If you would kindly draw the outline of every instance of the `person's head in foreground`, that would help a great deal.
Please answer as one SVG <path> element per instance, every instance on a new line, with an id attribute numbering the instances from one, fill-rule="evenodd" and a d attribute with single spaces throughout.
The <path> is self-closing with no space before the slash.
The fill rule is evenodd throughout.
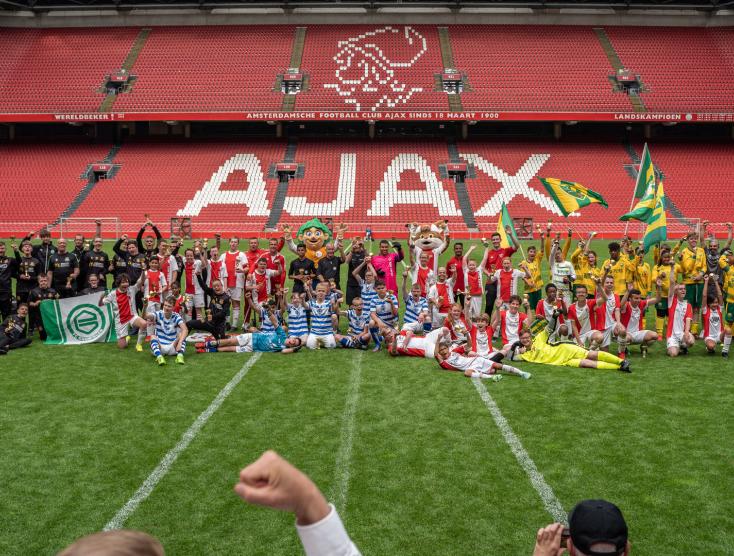
<path id="1" fill-rule="evenodd" d="M 144 532 L 129 530 L 116 530 L 95 533 L 79 539 L 62 551 L 58 556 L 164 556 L 165 552 L 162 545 L 158 540 Z"/>
<path id="2" fill-rule="evenodd" d="M 628 527 L 620 510 L 616 505 L 604 500 L 583 500 L 574 507 L 569 514 L 567 549 L 570 556 L 627 556 L 630 551 L 630 544 L 628 540 Z M 534 556 L 556 555 L 563 554 L 563 548 L 564 526 L 559 523 L 555 523 L 539 530 L 537 535 Z"/>

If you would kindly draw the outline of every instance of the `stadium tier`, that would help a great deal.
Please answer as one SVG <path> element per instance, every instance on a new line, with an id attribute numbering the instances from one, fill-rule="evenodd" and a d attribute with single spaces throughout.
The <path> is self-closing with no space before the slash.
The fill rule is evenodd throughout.
<path id="1" fill-rule="evenodd" d="M 21 236 L 30 231 L 56 221 L 74 201 L 76 197 L 84 188 L 89 180 L 81 175 L 86 172 L 88 163 L 102 160 L 111 148 L 107 146 L 75 144 L 32 145 L 10 144 L 0 144 L 0 174 L 2 181 L 3 201 L 0 205 L 0 233 Z"/>
<path id="2" fill-rule="evenodd" d="M 265 114 L 292 113 L 295 120 L 310 112 L 378 112 L 413 111 L 415 119 L 426 118 L 421 112 L 558 112 L 598 114 L 663 111 L 705 113 L 732 112 L 734 108 L 734 31 L 730 28 L 665 28 L 564 26 L 462 25 L 391 25 L 228 26 L 72 29 L 4 29 L 0 37 L 0 114 L 90 115 L 123 114 L 122 118 L 145 119 L 134 114 L 189 115 L 227 113 L 229 119 L 245 118 L 245 113 L 263 113 L 263 120 L 290 119 Z M 626 83 L 642 87 L 639 101 L 619 90 L 624 86 L 614 78 L 618 70 L 627 68 Z M 108 78 L 118 73 L 122 77 L 109 88 Z M 286 74 L 296 87 L 288 93 Z M 447 94 L 453 85 L 460 94 Z M 121 94 L 106 93 L 121 88 Z"/>
<path id="3" fill-rule="evenodd" d="M 180 144 L 140 143 L 125 145 L 114 160 L 121 167 L 114 179 L 101 180 L 75 213 L 74 217 L 118 217 L 124 223 L 137 222 L 143 214 L 149 214 L 156 222 L 166 222 L 185 209 L 202 221 L 222 223 L 222 229 L 241 229 L 244 222 L 249 230 L 263 229 L 269 213 L 268 200 L 272 200 L 277 180 L 267 178 L 268 164 L 280 161 L 286 145 L 277 143 L 227 143 L 184 143 Z"/>
<path id="4" fill-rule="evenodd" d="M 619 233 L 623 226 L 617 218 L 629 209 L 635 167 L 626 148 L 617 143 L 493 142 L 398 141 L 369 143 L 365 142 L 305 141 L 289 145 L 284 142 L 141 142 L 124 144 L 114 156 L 115 176 L 95 182 L 80 178 L 90 164 L 102 160 L 110 151 L 109 147 L 70 145 L 0 145 L 0 173 L 11 178 L 7 189 L 12 201 L 0 207 L 0 233 L 22 235 L 27 227 L 57 222 L 61 216 L 76 218 L 119 218 L 123 232 L 134 232 L 147 215 L 164 226 L 174 217 L 192 217 L 194 234 L 259 232 L 282 223 L 296 224 L 315 216 L 349 224 L 351 233 L 361 233 L 368 226 L 378 235 L 401 235 L 408 221 L 430 222 L 445 218 L 459 237 L 493 230 L 503 201 L 513 217 L 531 219 L 536 223 L 563 219 L 537 177 L 553 177 L 578 182 L 604 195 L 610 208 L 592 205 L 568 220 L 580 232 L 596 230 L 609 234 Z M 710 201 L 729 192 L 734 165 L 734 149 L 731 145 L 653 144 L 653 159 L 664 180 L 666 194 L 672 204 L 669 227 L 673 233 L 689 218 L 724 222 L 730 219 L 729 205 Z M 299 169 L 287 184 L 279 182 L 276 164 L 285 161 L 287 151 Z M 448 163 L 468 163 L 465 184 L 458 183 L 446 172 Z M 32 202 L 26 192 L 32 191 L 44 202 Z"/>
<path id="5" fill-rule="evenodd" d="M 169 27 L 155 28 L 150 34 L 131 71 L 137 76 L 131 92 L 119 95 L 114 105 L 115 111 L 144 112 L 182 112 L 250 110 L 279 110 L 284 96 L 272 90 L 278 73 L 283 73 L 289 63 L 293 29 L 287 26 L 262 26 L 254 27 L 233 26 L 229 27 L 197 27 L 193 28 Z"/>
<path id="6" fill-rule="evenodd" d="M 462 102 L 466 110 L 480 110 L 527 111 L 623 112 L 632 109 L 626 95 L 613 92 L 608 76 L 613 71 L 596 35 L 590 27 L 486 26 L 452 26 L 450 30 L 456 66 L 468 74 L 471 90 L 461 95 Z"/>
<path id="7" fill-rule="evenodd" d="M 717 29 L 705 30 L 689 28 L 676 29 L 673 33 L 669 28 L 650 28 L 643 31 L 627 27 L 607 27 L 606 31 L 623 63 L 640 75 L 643 87 L 642 99 L 649 111 L 677 111 L 684 107 L 686 111 L 707 112 L 724 110 L 731 112 L 734 107 L 734 33 L 731 29 Z"/>
<path id="8" fill-rule="evenodd" d="M 448 110 L 447 94 L 437 89 L 435 75 L 442 72 L 443 66 L 437 26 L 412 26 L 389 25 L 379 26 L 308 27 L 302 68 L 310 77 L 310 87 L 296 97 L 297 110 L 344 110 L 351 111 L 416 110 Z"/>
<path id="9" fill-rule="evenodd" d="M 19 29 L 3 28 L 0 37 L 0 108 L 1 112 L 26 113 L 63 111 L 84 112 L 97 112 L 105 96 L 103 88 L 105 76 L 122 65 L 138 33 L 138 29 L 126 28 L 104 29 Z"/>

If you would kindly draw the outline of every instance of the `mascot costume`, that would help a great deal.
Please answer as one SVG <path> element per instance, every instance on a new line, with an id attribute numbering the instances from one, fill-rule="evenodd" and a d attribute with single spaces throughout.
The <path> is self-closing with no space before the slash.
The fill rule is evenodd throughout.
<path id="1" fill-rule="evenodd" d="M 314 218 L 303 224 L 299 229 L 297 235 L 298 243 L 303 243 L 306 248 L 306 258 L 312 260 L 317 267 L 319 261 L 326 256 L 325 245 L 331 240 L 332 234 L 331 230 L 322 222 L 318 218 Z M 297 244 L 293 239 L 290 225 L 283 225 L 284 238 L 290 250 L 295 253 L 297 252 Z M 346 225 L 340 224 L 337 228 L 336 238 L 334 242 L 334 247 L 338 248 L 339 244 L 343 238 L 344 231 L 347 229 Z"/>
<path id="2" fill-rule="evenodd" d="M 448 248 L 450 241 L 450 236 L 447 221 L 438 221 L 432 224 L 428 224 L 420 225 L 416 223 L 412 223 L 407 225 L 409 232 L 409 249 L 413 265 L 417 265 L 421 253 L 426 252 L 429 256 L 428 267 L 433 271 L 434 275 L 437 274 L 439 256 Z"/>

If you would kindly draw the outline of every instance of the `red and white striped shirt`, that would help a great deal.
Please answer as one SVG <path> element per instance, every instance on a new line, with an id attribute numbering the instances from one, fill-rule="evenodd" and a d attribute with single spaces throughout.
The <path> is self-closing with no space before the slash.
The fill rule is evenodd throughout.
<path id="1" fill-rule="evenodd" d="M 145 298 L 150 302 L 157 303 L 161 303 L 161 292 L 165 291 L 168 287 L 168 283 L 164 274 L 161 271 L 145 270 L 144 292 Z"/>
<path id="2" fill-rule="evenodd" d="M 103 299 L 103 304 L 112 304 L 116 321 L 120 324 L 125 324 L 131 321 L 138 316 L 135 305 L 135 297 L 137 290 L 136 286 L 130 285 L 125 293 L 116 288 L 108 293 Z"/>
<path id="3" fill-rule="evenodd" d="M 503 310 L 500 313 L 500 319 L 502 340 L 504 345 L 516 342 L 519 338 L 519 332 L 527 318 L 527 314 L 520 312 L 513 314 L 509 311 Z"/>
<path id="4" fill-rule="evenodd" d="M 621 314 L 620 322 L 626 328 L 628 333 L 634 333 L 638 332 L 642 329 L 642 325 L 644 321 L 644 315 L 648 302 L 647 300 L 641 300 L 640 303 L 636 308 L 631 305 L 631 303 L 627 303 L 625 309 Z"/>
<path id="5" fill-rule="evenodd" d="M 722 313 L 721 308 L 717 306 L 716 309 L 712 309 L 708 306 L 704 306 L 702 310 L 702 314 L 704 326 L 704 338 L 712 338 L 717 341 L 721 338 L 722 324 Z"/>
<path id="6" fill-rule="evenodd" d="M 692 319 L 692 307 L 686 300 L 680 301 L 675 297 L 668 301 L 668 314 L 667 337 L 669 338 L 674 335 L 681 338 L 685 331 L 685 321 L 688 319 Z"/>
<path id="7" fill-rule="evenodd" d="M 483 295 L 483 281 L 482 272 L 478 270 L 473 272 L 469 271 L 467 267 L 464 272 L 464 282 L 467 293 L 473 296 L 479 296 Z"/>

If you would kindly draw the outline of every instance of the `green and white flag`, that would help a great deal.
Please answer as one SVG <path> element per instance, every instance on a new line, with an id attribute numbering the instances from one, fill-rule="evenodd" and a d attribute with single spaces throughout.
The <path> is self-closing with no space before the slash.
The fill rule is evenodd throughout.
<path id="1" fill-rule="evenodd" d="M 40 306 L 41 315 L 47 335 L 46 344 L 83 344 L 95 342 L 111 342 L 117 340 L 114 317 L 111 305 L 98 306 L 100 294 L 91 294 L 82 296 L 56 300 L 43 300 Z"/>

